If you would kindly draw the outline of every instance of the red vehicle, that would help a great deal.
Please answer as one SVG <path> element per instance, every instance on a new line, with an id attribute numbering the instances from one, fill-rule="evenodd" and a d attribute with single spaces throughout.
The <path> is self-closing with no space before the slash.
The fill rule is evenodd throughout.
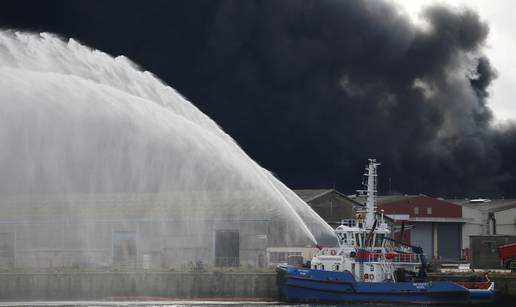
<path id="1" fill-rule="evenodd" d="M 505 268 L 510 269 L 515 272 L 516 268 L 516 243 L 511 243 L 513 244 L 509 244 L 498 246 L 498 253 L 501 259 L 502 265 Z"/>

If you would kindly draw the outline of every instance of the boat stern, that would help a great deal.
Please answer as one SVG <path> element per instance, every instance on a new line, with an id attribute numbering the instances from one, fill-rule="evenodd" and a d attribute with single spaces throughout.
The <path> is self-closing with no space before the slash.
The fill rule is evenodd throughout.
<path id="1" fill-rule="evenodd" d="M 490 282 L 490 284 L 487 288 L 481 289 L 483 288 L 478 288 L 468 289 L 470 293 L 470 299 L 471 303 L 476 303 L 480 304 L 493 303 L 497 300 L 496 299 L 495 282 Z"/>

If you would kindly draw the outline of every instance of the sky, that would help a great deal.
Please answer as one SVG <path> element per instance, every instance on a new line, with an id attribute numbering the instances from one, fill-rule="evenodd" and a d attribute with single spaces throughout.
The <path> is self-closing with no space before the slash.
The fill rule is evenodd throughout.
<path id="1" fill-rule="evenodd" d="M 0 28 L 21 31 L 56 33 L 65 40 L 72 38 L 84 44 L 114 56 L 126 56 L 142 69 L 149 71 L 174 88 L 215 121 L 254 159 L 291 188 L 337 188 L 347 194 L 359 189 L 364 165 L 369 157 L 380 160 L 380 194 L 426 194 L 438 197 L 516 197 L 516 124 L 509 119 L 516 118 L 513 104 L 515 67 L 511 51 L 515 49 L 511 1 L 473 1 L 462 7 L 459 1 L 444 3 L 421 0 L 292 0 L 248 1 L 217 0 L 135 1 L 99 0 L 33 1 L 0 1 Z"/>
<path id="2" fill-rule="evenodd" d="M 491 60 L 499 75 L 496 81 L 492 84 L 490 92 L 489 104 L 495 114 L 497 123 L 502 123 L 508 120 L 516 120 L 516 106 L 515 104 L 516 90 L 516 59 L 514 56 L 514 50 L 516 50 L 516 22 L 514 18 L 514 12 L 516 8 L 516 3 L 511 0 L 448 0 L 444 1 L 428 0 L 392 0 L 406 11 L 415 22 L 420 22 L 421 11 L 426 7 L 435 4 L 442 4 L 460 9 L 464 7 L 469 7 L 479 12 L 481 18 L 487 21 L 489 25 L 490 31 L 486 44 L 485 52 Z"/>

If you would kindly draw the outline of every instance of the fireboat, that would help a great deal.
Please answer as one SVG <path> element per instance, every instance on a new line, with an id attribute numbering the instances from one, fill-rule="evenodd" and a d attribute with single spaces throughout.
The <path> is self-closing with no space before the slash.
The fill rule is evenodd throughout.
<path id="1" fill-rule="evenodd" d="M 366 197 L 364 217 L 359 216 L 355 219 L 344 220 L 335 230 L 338 247 L 320 247 L 313 258 L 305 263 L 284 265 L 280 265 L 276 268 L 277 274 L 277 283 L 281 300 L 292 302 L 319 303 L 352 303 L 356 302 L 375 303 L 457 304 L 486 303 L 495 302 L 495 284 L 486 277 L 486 282 L 470 282 L 428 281 L 426 274 L 427 263 L 422 248 L 391 238 L 392 231 L 384 219 L 383 212 L 377 214 L 377 169 L 380 164 L 374 159 L 370 159 L 365 169 L 366 189 L 357 191 Z"/>

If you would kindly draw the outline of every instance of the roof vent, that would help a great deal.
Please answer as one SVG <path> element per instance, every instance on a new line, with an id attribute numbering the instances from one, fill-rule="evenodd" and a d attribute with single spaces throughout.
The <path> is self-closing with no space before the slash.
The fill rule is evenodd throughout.
<path id="1" fill-rule="evenodd" d="M 469 203 L 487 203 L 492 201 L 489 199 L 483 199 L 479 198 L 477 199 L 473 199 L 469 200 Z"/>

